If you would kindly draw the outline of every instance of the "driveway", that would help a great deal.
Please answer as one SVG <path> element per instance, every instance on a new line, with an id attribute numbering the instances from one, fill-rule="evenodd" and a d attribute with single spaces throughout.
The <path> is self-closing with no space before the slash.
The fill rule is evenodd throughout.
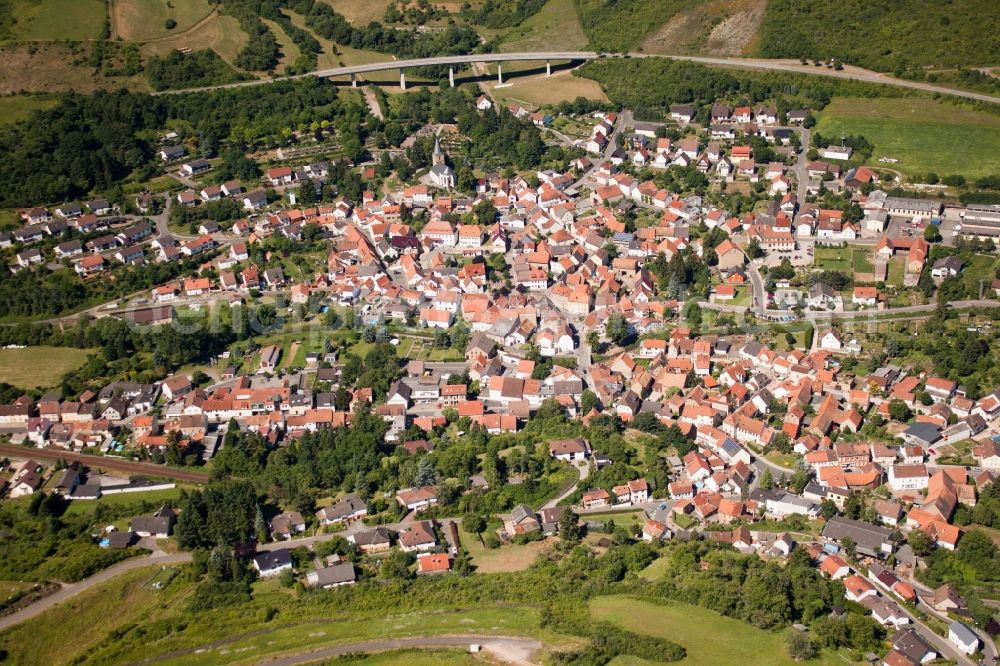
<path id="1" fill-rule="evenodd" d="M 548 509 L 553 508 L 558 505 L 561 501 L 573 494 L 584 480 L 588 478 L 590 471 L 590 466 L 589 462 L 584 461 L 582 465 L 578 463 L 574 462 L 579 474 L 579 480 L 563 493 L 545 503 L 540 509 Z"/>

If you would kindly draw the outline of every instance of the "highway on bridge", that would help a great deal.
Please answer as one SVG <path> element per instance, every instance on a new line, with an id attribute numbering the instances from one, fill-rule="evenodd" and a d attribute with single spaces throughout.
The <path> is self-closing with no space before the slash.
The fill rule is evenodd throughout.
<path id="1" fill-rule="evenodd" d="M 590 51 L 552 51 L 548 52 L 524 52 L 472 54 L 389 61 L 318 70 L 298 75 L 267 79 L 260 79 L 216 86 L 166 91 L 152 94 L 176 94 L 251 86 L 312 76 L 327 78 L 399 70 L 401 74 L 401 84 L 405 84 L 403 71 L 413 67 L 467 65 L 475 63 L 497 63 L 523 61 L 586 61 L 604 58 L 659 58 L 688 61 L 707 65 L 787 72 L 830 77 L 887 85 L 961 97 L 993 104 L 1000 104 L 1000 97 L 980 93 L 937 86 L 923 82 L 900 79 L 868 70 L 852 67 L 841 70 L 824 67 L 804 66 L 799 62 L 758 59 L 701 57 L 696 56 L 636 54 L 607 54 Z"/>

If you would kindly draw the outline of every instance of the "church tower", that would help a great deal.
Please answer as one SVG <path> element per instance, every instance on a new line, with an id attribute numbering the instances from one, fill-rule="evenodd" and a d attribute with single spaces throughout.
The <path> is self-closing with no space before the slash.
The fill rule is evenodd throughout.
<path id="1" fill-rule="evenodd" d="M 435 139 L 435 143 L 432 155 L 432 166 L 440 165 L 445 163 L 445 156 L 440 146 L 439 138 L 436 135 Z"/>

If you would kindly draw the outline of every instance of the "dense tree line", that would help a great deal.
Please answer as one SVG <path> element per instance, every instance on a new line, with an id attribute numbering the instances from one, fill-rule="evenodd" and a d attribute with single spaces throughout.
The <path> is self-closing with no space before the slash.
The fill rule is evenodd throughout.
<path id="1" fill-rule="evenodd" d="M 710 106 L 717 101 L 728 99 L 738 103 L 754 104 L 774 100 L 780 113 L 792 107 L 804 105 L 814 111 L 824 108 L 834 95 L 862 97 L 901 95 L 900 91 L 890 91 L 876 85 L 850 81 L 825 79 L 804 74 L 741 72 L 737 75 L 725 70 L 709 68 L 696 63 L 658 59 L 606 59 L 588 62 L 573 74 L 599 81 L 614 105 L 634 110 L 637 118 L 659 120 L 669 115 L 669 105 L 679 103 L 690 103 L 699 108 L 699 121 L 706 120 Z"/>
<path id="2" fill-rule="evenodd" d="M 462 5 L 461 16 L 471 23 L 494 29 L 509 28 L 519 25 L 525 20 L 539 11 L 545 5 L 545 0 L 487 0 L 477 7 L 473 7 L 467 2 Z"/>
<path id="3" fill-rule="evenodd" d="M 281 9 L 287 9 L 304 16 L 306 26 L 318 36 L 341 45 L 393 54 L 400 58 L 418 58 L 442 55 L 454 55 L 468 53 L 480 46 L 479 34 L 467 26 L 450 25 L 444 29 L 421 32 L 414 30 L 390 28 L 374 21 L 362 28 L 354 26 L 328 4 L 319 0 L 226 0 L 226 5 L 234 15 L 252 17 L 262 16 L 280 23 L 287 32 L 287 26 L 292 26 L 290 36 L 299 46 L 314 54 L 319 51 L 319 46 L 311 36 L 292 25 Z"/>
<path id="4" fill-rule="evenodd" d="M 740 555 L 730 549 L 699 542 L 691 542 L 675 546 L 670 555 L 670 566 L 663 580 L 654 587 L 655 595 L 705 607 L 764 629 L 775 629 L 796 622 L 811 625 L 813 639 L 823 646 L 835 649 L 846 646 L 860 652 L 879 649 L 885 631 L 867 615 L 867 611 L 860 606 L 850 607 L 846 617 L 839 618 L 830 616 L 831 609 L 843 605 L 843 591 L 839 583 L 825 579 L 810 562 L 807 554 L 799 548 L 795 550 L 785 566 L 772 562 L 765 562 L 755 555 Z M 707 560 L 709 567 L 701 566 Z"/>
<path id="5" fill-rule="evenodd" d="M 458 117 L 458 124 L 460 132 L 471 140 L 467 152 L 472 159 L 490 159 L 497 164 L 514 165 L 521 169 L 537 166 L 540 162 L 545 151 L 545 147 L 538 129 L 531 122 L 515 118 L 506 108 L 500 109 L 499 113 L 477 113 L 474 109 L 470 108 Z"/>
<path id="6" fill-rule="evenodd" d="M 230 83 L 248 78 L 234 71 L 214 50 L 206 49 L 187 53 L 173 51 L 167 56 L 151 56 L 145 66 L 145 72 L 151 86 L 158 91 L 170 89 L 188 88 Z"/>

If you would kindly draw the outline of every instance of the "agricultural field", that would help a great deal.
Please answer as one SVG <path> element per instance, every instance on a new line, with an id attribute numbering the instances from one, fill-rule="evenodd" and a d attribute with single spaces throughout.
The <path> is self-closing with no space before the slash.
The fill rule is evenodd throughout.
<path id="1" fill-rule="evenodd" d="M 719 664 L 752 664 L 765 663 L 775 666 L 791 666 L 796 663 L 786 653 L 783 634 L 764 631 L 706 609 L 686 604 L 657 605 L 621 596 L 608 596 L 594 598 L 590 603 L 591 616 L 596 620 L 607 621 L 631 631 L 668 639 L 682 645 L 687 651 L 687 657 L 676 663 L 680 666 L 715 666 Z M 819 657 L 806 663 L 828 665 L 852 663 L 831 652 L 822 652 Z"/>
<path id="2" fill-rule="evenodd" d="M 187 31 L 212 13 L 213 7 L 205 0 L 112 0 L 111 6 L 112 30 L 113 37 L 119 37 L 127 41 L 147 41 L 170 36 Z M 177 24 L 171 29 L 166 28 L 166 20 L 172 20 Z"/>
<path id="3" fill-rule="evenodd" d="M 581 50 L 587 46 L 587 38 L 579 22 L 573 0 L 549 0 L 539 12 L 526 20 L 519 26 L 506 33 L 500 45 L 500 50 L 506 52 L 551 50 L 552 45 L 558 45 L 559 50 Z"/>
<path id="4" fill-rule="evenodd" d="M 15 349 L 0 349 L 0 381 L 25 389 L 42 388 L 50 388 L 58 385 L 63 375 L 83 364 L 87 357 L 94 350 L 59 347 L 37 346 Z"/>
<path id="5" fill-rule="evenodd" d="M 877 99 L 836 98 L 820 114 L 816 131 L 825 136 L 838 136 L 842 134 L 864 135 L 874 146 L 874 153 L 869 163 L 876 166 L 887 166 L 877 161 L 881 157 L 899 159 L 890 167 L 904 173 L 922 175 L 932 171 L 941 175 L 959 174 L 971 178 L 1000 173 L 1000 117 L 946 103 L 913 98 L 889 98 Z"/>
<path id="6" fill-rule="evenodd" d="M 262 21 L 273 33 L 281 51 L 281 56 L 275 71 L 280 72 L 293 64 L 300 54 L 299 48 L 285 32 L 281 26 L 275 22 L 267 19 L 262 19 Z"/>
<path id="7" fill-rule="evenodd" d="M 229 64 L 233 65 L 237 55 L 249 41 L 248 35 L 243 32 L 235 18 L 219 14 L 214 14 L 185 32 L 176 34 L 144 44 L 142 50 L 145 55 L 166 55 L 179 48 L 201 49 L 206 48 L 212 49 Z"/>
<path id="8" fill-rule="evenodd" d="M 554 105 L 564 100 L 572 100 L 579 96 L 589 99 L 607 101 L 607 98 L 597 81 L 573 76 L 570 71 L 554 73 L 551 77 L 543 75 L 527 78 L 516 78 L 510 79 L 507 86 L 497 87 L 495 83 L 489 84 L 491 96 L 500 104 L 515 103 L 537 106 Z"/>
<path id="9" fill-rule="evenodd" d="M 42 3 L 38 0 L 13 0 L 10 4 L 14 21 L 11 31 L 12 38 L 16 41 L 55 41 L 60 40 L 81 41 L 100 37 L 106 16 L 105 3 L 100 0 L 46 0 Z"/>
<path id="10" fill-rule="evenodd" d="M 0 124 L 12 124 L 28 118 L 34 111 L 50 108 L 56 104 L 57 100 L 52 97 L 44 96 L 18 95 L 0 97 Z"/>
<path id="11" fill-rule="evenodd" d="M 344 17 L 357 26 L 363 27 L 372 21 L 381 21 L 386 9 L 395 0 L 323 0 Z"/>

